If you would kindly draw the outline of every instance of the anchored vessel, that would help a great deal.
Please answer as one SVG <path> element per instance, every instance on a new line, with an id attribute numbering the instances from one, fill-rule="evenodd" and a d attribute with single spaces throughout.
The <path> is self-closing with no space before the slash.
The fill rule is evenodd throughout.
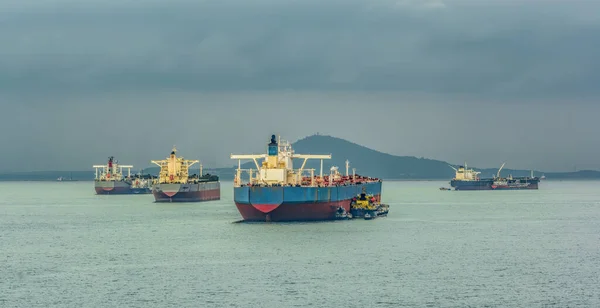
<path id="1" fill-rule="evenodd" d="M 323 175 L 323 159 L 331 159 L 331 155 L 316 155 L 296 154 L 289 143 L 281 140 L 272 135 L 266 154 L 248 155 L 231 155 L 231 159 L 238 159 L 238 167 L 234 180 L 234 201 L 240 213 L 245 221 L 300 221 L 335 220 L 337 212 L 349 212 L 351 199 L 364 189 L 378 201 L 380 200 L 382 183 L 379 179 L 366 177 L 355 174 L 354 168 L 352 175 L 348 174 L 349 161 L 346 161 L 346 175 L 339 174 L 338 167 L 332 167 L 329 175 Z M 308 159 L 321 159 L 320 175 L 314 176 L 314 169 L 304 169 Z M 257 169 L 241 169 L 241 159 L 253 160 Z M 303 163 L 299 169 L 293 169 L 293 159 L 302 159 Z M 249 180 L 243 183 L 241 177 L 242 171 L 248 172 Z M 261 165 L 257 162 L 260 158 L 264 159 Z"/>
<path id="2" fill-rule="evenodd" d="M 150 161 L 159 166 L 160 170 L 158 182 L 153 187 L 152 191 L 156 202 L 196 202 L 214 200 L 220 200 L 220 186 L 219 177 L 215 175 L 207 174 L 202 175 L 202 165 L 200 165 L 200 176 L 196 175 L 189 175 L 189 167 L 199 162 L 198 160 L 186 160 L 182 157 L 176 157 L 176 148 L 174 147 L 168 159 L 157 161 Z"/>
<path id="3" fill-rule="evenodd" d="M 538 189 L 540 178 L 533 176 L 533 170 L 530 177 L 513 177 L 510 175 L 506 178 L 500 177 L 500 172 L 505 164 L 500 167 L 495 177 L 482 179 L 478 177 L 481 172 L 477 172 L 472 169 L 467 169 L 467 165 L 465 162 L 465 167 L 461 166 L 457 169 L 451 166 L 449 166 L 455 170 L 455 176 L 450 183 L 455 190 L 509 190 L 532 189 Z"/>
<path id="4" fill-rule="evenodd" d="M 151 193 L 152 177 L 139 175 L 131 176 L 131 171 L 132 165 L 120 165 L 115 161 L 113 156 L 109 157 L 106 165 L 95 165 L 92 167 L 96 169 L 95 174 L 94 188 L 97 194 L 147 194 Z M 128 172 L 127 178 L 123 176 L 123 168 L 127 168 Z"/>
<path id="5" fill-rule="evenodd" d="M 74 180 L 72 176 L 72 171 L 69 178 L 60 176 L 61 177 L 58 177 L 56 181 L 62 182 L 65 181 L 77 181 L 75 180 Z"/>

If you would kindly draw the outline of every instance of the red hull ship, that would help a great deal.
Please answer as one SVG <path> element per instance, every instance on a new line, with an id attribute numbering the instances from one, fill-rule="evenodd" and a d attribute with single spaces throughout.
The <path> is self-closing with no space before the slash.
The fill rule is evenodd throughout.
<path id="1" fill-rule="evenodd" d="M 243 170 L 239 161 L 234 183 L 234 201 L 240 213 L 245 221 L 308 221 L 331 220 L 336 219 L 336 214 L 340 211 L 350 212 L 350 204 L 353 198 L 362 192 L 373 195 L 376 200 L 380 201 L 382 182 L 378 179 L 360 176 L 355 174 L 349 175 L 348 162 L 346 162 L 346 175 L 341 175 L 336 167 L 332 167 L 329 175 L 323 176 L 322 166 L 318 177 L 314 175 L 314 169 L 304 169 L 307 159 L 321 159 L 321 167 L 324 159 L 330 159 L 332 155 L 314 155 L 294 154 L 290 144 L 286 142 L 276 141 L 274 134 L 269 144 L 267 154 L 253 155 L 232 155 L 231 159 L 253 159 L 258 169 L 251 169 Z M 292 162 L 294 158 L 304 160 L 301 168 L 293 169 Z M 249 180 L 242 184 L 241 171 L 246 171 L 249 175 Z M 261 166 L 256 160 L 260 158 L 265 158 Z M 305 176 L 305 172 L 311 175 Z"/>
<path id="2" fill-rule="evenodd" d="M 151 191 L 152 179 L 147 179 L 140 175 L 131 176 L 131 165 L 118 165 L 113 156 L 110 156 L 106 165 L 95 165 L 92 167 L 96 168 L 95 183 L 94 187 L 96 194 L 108 195 L 123 194 L 149 194 Z M 125 178 L 123 174 L 123 168 L 128 168 L 128 174 Z"/>
<path id="3" fill-rule="evenodd" d="M 196 160 L 186 160 L 181 157 L 176 157 L 176 150 L 174 147 L 168 159 L 151 162 L 161 167 L 158 183 L 153 186 L 152 192 L 156 202 L 197 202 L 215 200 L 220 200 L 220 184 L 218 176 L 209 174 L 202 175 L 202 165 L 200 165 L 200 176 L 195 175 L 189 176 L 189 167 L 200 161 Z"/>

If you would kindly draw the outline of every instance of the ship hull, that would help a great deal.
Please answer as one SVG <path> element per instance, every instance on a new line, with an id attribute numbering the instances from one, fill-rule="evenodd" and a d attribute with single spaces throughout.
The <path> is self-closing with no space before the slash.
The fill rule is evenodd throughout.
<path id="1" fill-rule="evenodd" d="M 491 186 L 491 190 L 536 190 L 539 188 L 538 183 L 529 183 L 525 185 L 516 185 L 501 186 L 493 185 Z"/>
<path id="2" fill-rule="evenodd" d="M 496 185 L 493 179 L 484 179 L 476 181 L 469 181 L 451 180 L 450 185 L 456 190 L 535 190 L 539 188 L 539 178 L 532 178 L 522 179 L 518 178 L 509 181 L 507 185 Z"/>
<path id="3" fill-rule="evenodd" d="M 148 194 L 152 191 L 148 188 L 132 188 L 130 184 L 126 182 L 122 181 L 96 181 L 94 187 L 97 195 L 112 195 L 135 194 Z"/>
<path id="4" fill-rule="evenodd" d="M 205 183 L 189 184 L 155 184 L 152 191 L 156 202 L 200 202 L 205 201 L 220 200 L 220 182 L 203 182 Z"/>
<path id="5" fill-rule="evenodd" d="M 271 221 L 275 222 L 294 221 L 320 221 L 335 220 L 337 208 L 342 207 L 349 213 L 350 209 L 350 203 L 352 199 L 362 192 L 362 188 L 365 187 L 366 193 L 373 194 L 377 201 L 381 200 L 382 182 L 374 182 L 344 186 L 320 187 L 234 187 L 234 201 L 244 221 Z"/>

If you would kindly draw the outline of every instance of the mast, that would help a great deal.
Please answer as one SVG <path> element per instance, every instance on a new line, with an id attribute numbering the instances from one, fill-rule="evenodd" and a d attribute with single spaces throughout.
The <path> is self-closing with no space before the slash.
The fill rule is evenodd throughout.
<path id="1" fill-rule="evenodd" d="M 320 163 L 320 178 L 323 179 L 323 160 L 321 160 Z"/>
<path id="2" fill-rule="evenodd" d="M 349 175 L 349 160 L 346 160 L 346 177 L 350 176 Z"/>

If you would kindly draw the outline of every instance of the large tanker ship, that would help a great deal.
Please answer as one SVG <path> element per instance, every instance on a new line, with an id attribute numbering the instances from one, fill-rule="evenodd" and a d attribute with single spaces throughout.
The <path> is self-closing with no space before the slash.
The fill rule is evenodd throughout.
<path id="1" fill-rule="evenodd" d="M 195 175 L 189 176 L 189 168 L 200 161 L 196 160 L 186 160 L 182 157 L 176 157 L 176 150 L 174 147 L 168 159 L 157 161 L 150 161 L 159 166 L 160 170 L 158 182 L 153 187 L 152 191 L 156 202 L 196 202 L 214 200 L 220 200 L 220 184 L 218 176 L 209 174 L 202 175 L 202 165 L 200 165 L 200 176 Z"/>
<path id="2" fill-rule="evenodd" d="M 505 178 L 500 177 L 500 172 L 505 164 L 502 165 L 499 169 L 496 176 L 492 178 L 485 178 L 483 179 L 479 177 L 480 172 L 475 171 L 472 169 L 467 169 L 467 165 L 466 162 L 464 166 L 459 166 L 458 169 L 451 166 L 455 171 L 455 177 L 451 180 L 450 185 L 456 190 L 510 190 L 533 189 L 538 189 L 540 178 L 533 176 L 533 171 L 530 177 L 513 177 L 510 175 Z"/>
<path id="3" fill-rule="evenodd" d="M 96 194 L 147 194 L 151 193 L 152 177 L 139 175 L 131 176 L 131 171 L 132 165 L 120 165 L 115 161 L 113 156 L 109 157 L 106 165 L 94 165 L 95 170 L 95 178 L 94 185 Z M 123 174 L 123 168 L 127 168 L 128 174 L 126 178 Z"/>
<path id="4" fill-rule="evenodd" d="M 349 164 L 346 160 L 346 175 L 339 174 L 337 167 L 331 167 L 329 175 L 323 175 L 323 159 L 331 159 L 331 155 L 314 155 L 296 154 L 288 142 L 278 140 L 272 135 L 266 154 L 246 155 L 231 155 L 231 159 L 238 159 L 238 167 L 234 180 L 234 201 L 241 215 L 245 221 L 305 221 L 328 220 L 336 219 L 336 212 L 342 208 L 350 213 L 350 204 L 353 198 L 362 192 L 372 195 L 376 201 L 380 201 L 382 188 L 382 180 L 356 175 L 354 169 L 352 175 L 349 174 Z M 314 169 L 304 169 L 308 159 L 321 159 L 320 175 L 315 176 Z M 241 159 L 253 160 L 257 169 L 241 169 Z M 293 169 L 293 159 L 302 159 L 303 163 L 299 169 Z M 242 182 L 241 175 L 243 171 L 247 172 L 250 179 L 246 182 Z M 261 164 L 256 160 L 261 158 L 265 159 Z"/>

